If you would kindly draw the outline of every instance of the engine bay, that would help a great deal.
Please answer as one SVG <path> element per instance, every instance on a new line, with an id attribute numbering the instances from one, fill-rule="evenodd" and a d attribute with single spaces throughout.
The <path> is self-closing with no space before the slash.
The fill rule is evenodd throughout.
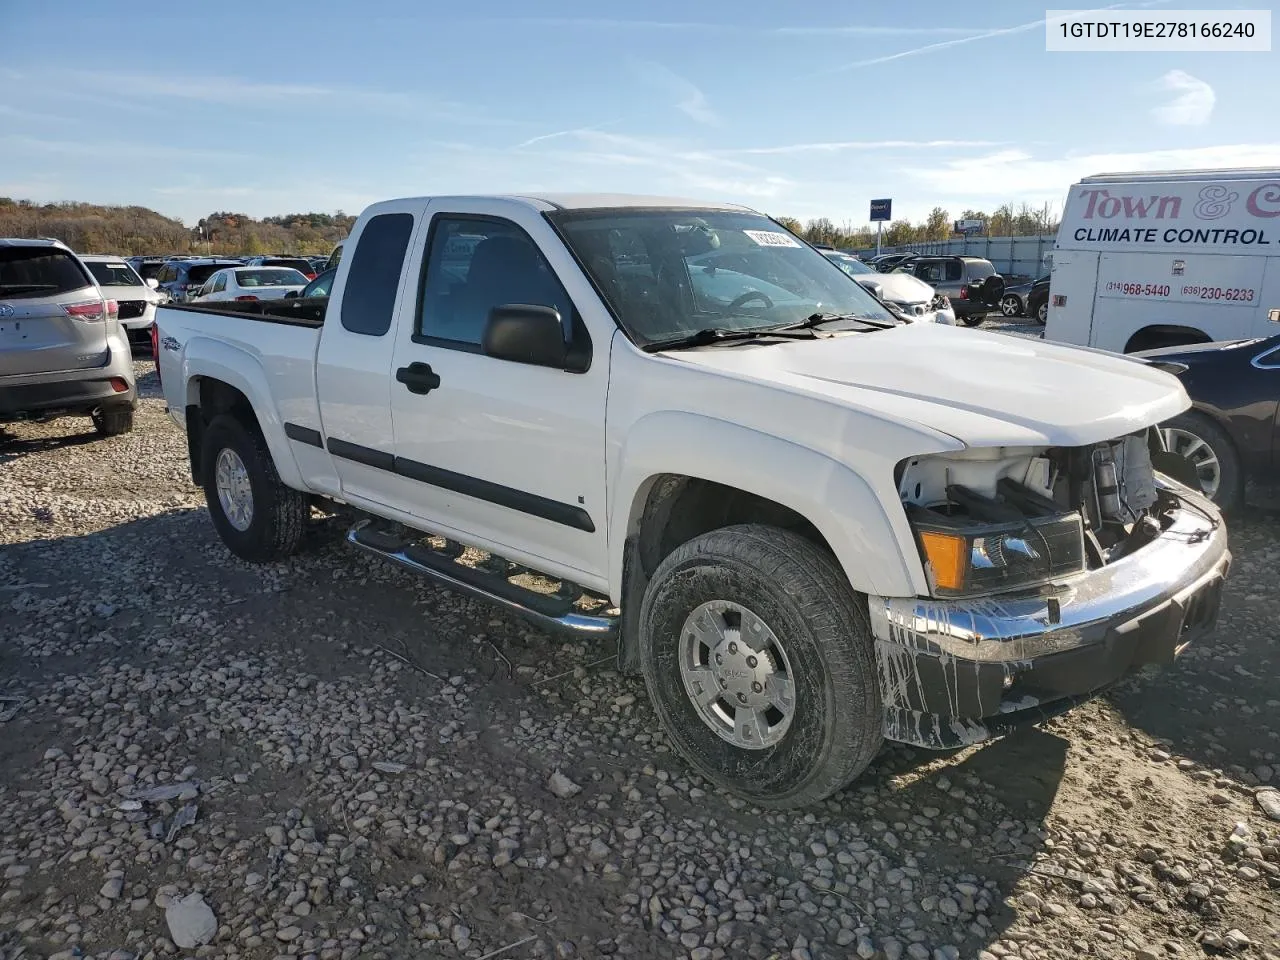
<path id="1" fill-rule="evenodd" d="M 1156 463 L 1169 470 L 1170 458 L 1158 429 L 1150 428 L 1118 438 L 1078 447 L 984 449 L 909 459 L 899 466 L 898 489 L 936 593 L 958 595 L 1008 590 L 1101 567 L 1132 553 L 1159 537 L 1173 522 L 1179 499 L 1156 481 Z"/>

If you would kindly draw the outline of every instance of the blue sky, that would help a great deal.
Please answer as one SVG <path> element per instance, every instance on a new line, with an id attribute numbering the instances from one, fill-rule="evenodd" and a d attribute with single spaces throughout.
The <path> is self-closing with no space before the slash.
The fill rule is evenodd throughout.
<path id="1" fill-rule="evenodd" d="M 356 212 L 369 202 L 396 196 L 470 192 L 599 191 L 658 193 L 746 203 L 772 214 L 866 223 L 869 198 L 893 197 L 895 214 L 920 219 L 934 206 L 988 209 L 1005 201 L 1060 204 L 1072 179 L 1105 170 L 1280 164 L 1280 107 L 1271 94 L 1278 54 L 1045 53 L 1042 1 L 781 4 L 770 0 L 649 1 L 643 4 L 396 1 L 144 4 L 0 2 L 0 196 L 145 205 L 190 222 L 215 209 L 261 215 L 308 210 Z M 1153 4 L 1163 9 L 1216 7 L 1201 2 Z"/>

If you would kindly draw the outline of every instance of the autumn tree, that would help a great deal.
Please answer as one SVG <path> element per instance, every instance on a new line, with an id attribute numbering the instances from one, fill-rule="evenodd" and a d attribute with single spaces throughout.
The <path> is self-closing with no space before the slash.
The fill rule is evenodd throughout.
<path id="1" fill-rule="evenodd" d="M 917 227 L 907 220 L 901 219 L 892 222 L 884 231 L 883 244 L 890 246 L 899 246 L 913 242 L 918 239 L 917 232 Z"/>
<path id="2" fill-rule="evenodd" d="M 923 226 L 923 235 L 921 239 L 933 241 L 946 240 L 953 231 L 953 224 L 948 211 L 940 207 L 934 207 L 928 216 Z"/>

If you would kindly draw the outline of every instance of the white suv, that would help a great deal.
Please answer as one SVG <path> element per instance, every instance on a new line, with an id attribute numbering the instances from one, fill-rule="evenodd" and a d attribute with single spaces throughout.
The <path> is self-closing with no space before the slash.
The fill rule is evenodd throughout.
<path id="1" fill-rule="evenodd" d="M 157 292 L 158 281 L 142 279 L 132 266 L 119 257 L 106 255 L 81 255 L 80 258 L 106 296 L 116 301 L 118 306 L 118 316 L 132 347 L 143 346 L 150 349 L 150 332 L 154 322 L 156 305 L 166 299 Z"/>

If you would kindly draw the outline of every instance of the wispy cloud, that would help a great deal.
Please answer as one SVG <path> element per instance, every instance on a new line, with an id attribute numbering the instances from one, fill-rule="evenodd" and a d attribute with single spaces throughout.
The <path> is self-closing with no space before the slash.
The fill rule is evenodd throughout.
<path id="1" fill-rule="evenodd" d="M 75 124 L 77 121 L 71 118 L 40 112 L 20 109 L 6 104 L 0 104 L 0 117 L 6 117 L 17 120 L 46 123 Z"/>
<path id="2" fill-rule="evenodd" d="M 1211 117 L 1216 101 L 1216 93 L 1211 85 L 1181 70 L 1173 69 L 1163 75 L 1158 82 L 1158 88 L 1173 96 L 1169 101 L 1154 108 L 1152 114 L 1155 120 L 1162 124 L 1174 126 L 1197 126 L 1206 124 Z"/>
<path id="3" fill-rule="evenodd" d="M 780 35 L 810 36 L 831 35 L 879 36 L 970 35 L 973 31 L 973 27 L 951 26 L 881 26 L 859 24 L 855 25 L 823 26 L 786 26 L 774 28 L 770 32 Z"/>
<path id="4" fill-rule="evenodd" d="M 882 140 L 878 141 L 831 141 L 800 143 L 763 147 L 741 148 L 718 151 L 723 154 L 756 155 L 786 155 L 822 153 L 834 153 L 850 151 L 872 151 L 894 149 L 933 149 L 990 147 L 1002 145 L 1003 141 L 965 140 L 934 140 L 924 141 L 902 140 Z"/>
<path id="5" fill-rule="evenodd" d="M 704 93 L 692 82 L 659 63 L 646 60 L 634 60 L 632 66 L 634 71 L 641 80 L 666 91 L 676 100 L 675 106 L 692 119 L 702 124 L 715 125 L 719 123 L 719 118 L 712 109 Z"/>
<path id="6" fill-rule="evenodd" d="M 517 150 L 524 149 L 542 142 L 596 131 L 612 125 L 619 121 L 610 121 L 605 123 L 556 131 L 531 137 L 515 145 L 510 149 Z"/>
<path id="7" fill-rule="evenodd" d="M 975 157 L 950 159 L 938 165 L 909 167 L 902 172 L 914 183 L 913 190 L 929 195 L 959 200 L 988 199 L 1003 202 L 1016 199 L 1055 200 L 1064 196 L 1069 185 L 1084 176 L 1107 172 L 1172 169 L 1271 166 L 1280 154 L 1280 143 L 1244 143 L 1206 147 L 1127 152 L 1075 154 L 1054 157 L 1036 156 L 1022 149 L 1001 150 Z"/>
<path id="8" fill-rule="evenodd" d="M 702 193 L 725 199 L 736 197 L 775 198 L 795 186 L 790 179 L 753 164 L 715 152 L 693 148 L 676 140 L 642 137 L 590 128 L 578 128 L 540 137 L 522 151 L 518 169 L 513 169 L 507 155 L 477 145 L 471 148 L 477 165 L 491 171 L 489 175 L 508 182 L 514 179 L 522 183 L 521 189 L 532 189 L 531 180 L 536 180 L 538 188 L 551 190 L 632 189 L 636 192 Z"/>
<path id="9" fill-rule="evenodd" d="M 497 19 L 491 18 L 468 22 L 490 26 L 538 26 L 563 29 L 570 28 L 609 31 L 644 31 L 793 36 L 848 35 L 889 36 L 965 35 L 973 32 L 973 27 L 953 26 L 912 26 L 855 24 L 775 26 L 767 27 L 731 22 L 717 22 L 575 17 L 521 17 Z"/>
<path id="10" fill-rule="evenodd" d="M 1041 18 L 1033 21 L 981 31 L 953 39 L 936 42 L 894 53 L 861 60 L 845 64 L 830 70 L 821 71 L 821 74 L 834 73 L 895 61 L 900 59 L 922 55 L 994 38 L 1019 34 L 1043 28 L 1048 18 Z M 1168 0 L 1148 0 L 1140 3 L 1118 3 L 1092 9 L 1072 11 L 1069 15 L 1054 19 L 1056 23 L 1087 19 L 1095 13 L 1131 7 L 1138 8 L 1160 5 Z"/>
<path id="11" fill-rule="evenodd" d="M 528 122 L 496 117 L 479 107 L 419 92 L 324 84 L 256 81 L 234 76 L 216 75 L 153 75 L 129 72 L 66 71 L 51 76 L 49 85 L 41 90 L 84 96 L 84 90 L 108 90 L 124 104 L 131 98 L 144 98 L 150 102 L 167 98 L 214 104 L 236 105 L 248 115 L 257 109 L 290 106 L 313 108 L 322 103 L 329 109 L 340 111 L 391 113 L 400 116 L 429 117 L 462 125 L 505 127 L 525 126 Z M 67 82 L 80 88 L 67 91 Z"/>
<path id="12" fill-rule="evenodd" d="M 91 146 L 84 141 L 64 141 L 13 134 L 0 136 L 0 155 L 36 154 L 78 158 L 98 164 L 121 160 L 138 161 L 169 159 L 176 160 L 240 160 L 252 158 L 250 154 L 206 148 L 189 148 L 163 143 L 138 141 L 94 141 Z"/>

